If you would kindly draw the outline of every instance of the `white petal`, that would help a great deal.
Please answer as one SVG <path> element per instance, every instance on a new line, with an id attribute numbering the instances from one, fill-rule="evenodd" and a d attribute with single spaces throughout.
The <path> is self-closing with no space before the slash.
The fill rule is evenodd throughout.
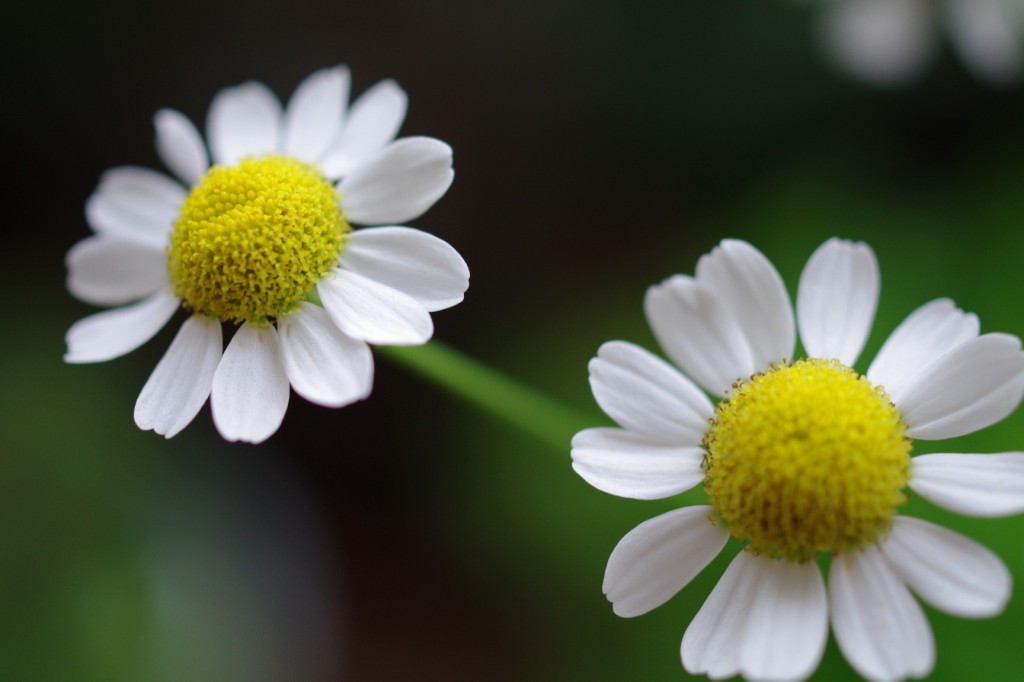
<path id="1" fill-rule="evenodd" d="M 459 253 L 445 241 L 422 231 L 405 227 L 392 226 L 362 229 L 352 232 L 340 258 L 341 266 L 401 292 L 415 299 L 429 311 L 445 309 L 462 301 L 469 284 L 469 269 Z"/>
<path id="2" fill-rule="evenodd" d="M 883 386 L 891 399 L 898 404 L 907 381 L 942 355 L 965 341 L 977 337 L 979 332 L 979 323 L 976 314 L 962 312 L 950 299 L 936 299 L 922 306 L 910 314 L 890 335 L 869 368 L 866 375 L 872 383 Z"/>
<path id="3" fill-rule="evenodd" d="M 750 244 L 739 240 L 726 239 L 697 262 L 695 278 L 707 287 L 721 304 L 730 310 L 750 351 L 755 371 L 763 371 L 770 364 L 792 357 L 795 344 L 795 325 L 790 299 L 780 275 L 765 256 Z"/>
<path id="4" fill-rule="evenodd" d="M 645 310 L 652 329 L 667 354 L 686 372 L 712 393 L 724 395 L 736 380 L 767 369 L 770 364 L 792 357 L 795 341 L 795 326 L 788 295 L 780 277 L 768 260 L 751 245 L 737 240 L 724 240 L 721 244 L 699 260 L 694 278 L 678 275 L 648 289 L 645 299 Z"/>
<path id="5" fill-rule="evenodd" d="M 373 379 L 373 358 L 366 343 L 348 337 L 333 324 L 324 309 L 304 301 L 302 309 L 279 320 L 279 330 L 286 372 L 293 389 L 304 398 L 314 403 L 331 407 L 340 407 L 365 398 L 371 393 Z"/>
<path id="6" fill-rule="evenodd" d="M 343 178 L 338 187 L 342 206 L 351 222 L 362 225 L 376 225 L 407 221 L 418 217 L 437 201 L 450 186 L 454 176 L 451 147 L 438 140 L 425 137 L 408 137 L 392 143 Z"/>
<path id="7" fill-rule="evenodd" d="M 942 356 L 924 370 L 911 378 L 895 403 L 908 426 L 907 437 L 930 440 L 949 438 L 977 431 L 1004 418 L 1014 411 L 1024 396 L 1024 355 L 1019 338 L 1007 334 L 993 333 L 968 340 Z"/>
<path id="8" fill-rule="evenodd" d="M 317 288 L 324 306 L 334 323 L 348 336 L 371 343 L 394 345 L 420 345 L 429 340 L 433 333 L 433 324 L 429 314 L 423 306 L 410 296 L 358 274 L 342 269 L 337 269 L 318 283 Z"/>
<path id="9" fill-rule="evenodd" d="M 992 454 L 964 454 L 940 453 L 917 456 L 912 459 L 912 473 L 909 485 L 914 492 L 942 507 L 960 514 L 977 517 L 995 517 L 1012 515 L 1024 512 L 1024 453 L 1018 452 Z"/>
<path id="10" fill-rule="evenodd" d="M 995 85 L 1010 85 L 1020 78 L 1022 58 L 1021 37 L 1022 21 L 1013 16 L 1014 11 L 1020 12 L 1019 0 L 958 0 L 944 2 L 945 16 L 951 38 L 966 64 L 976 76 Z M 1010 3 L 1017 3 L 1016 8 Z"/>
<path id="11" fill-rule="evenodd" d="M 675 446 L 653 443 L 641 435 L 620 429 L 610 428 L 592 428 L 577 433 L 572 441 L 573 468 L 586 481 L 600 490 L 618 496 L 637 499 L 659 499 L 680 493 L 703 482 L 704 474 L 701 466 L 705 453 L 701 448 Z"/>
<path id="12" fill-rule="evenodd" d="M 1002 560 L 986 547 L 962 535 L 923 520 L 907 517 L 895 517 L 890 535 L 881 544 L 882 551 L 893 570 L 923 599 L 939 610 L 964 618 L 981 618 L 994 616 L 1002 612 L 1010 597 L 1012 585 L 1011 575 Z"/>
<path id="13" fill-rule="evenodd" d="M 821 27 L 822 39 L 827 49 L 843 68 L 867 81 L 883 85 L 902 83 L 920 74 L 935 50 L 935 32 L 930 7 L 923 0 L 858 0 L 854 1 L 827 3 Z"/>
<path id="14" fill-rule="evenodd" d="M 75 244 L 66 254 L 65 261 L 68 269 L 67 286 L 70 292 L 81 300 L 98 305 L 122 305 L 150 295 L 168 284 L 167 254 L 141 242 L 130 241 L 101 234 L 86 238 Z"/>
<path id="15" fill-rule="evenodd" d="M 681 652 L 684 667 L 692 674 L 706 674 L 714 680 L 741 673 L 747 680 L 804 680 L 816 669 L 823 653 L 828 631 L 827 607 L 824 583 L 815 563 L 790 564 L 741 552 L 733 561 L 684 634 Z"/>
<path id="16" fill-rule="evenodd" d="M 879 268 L 873 251 L 867 245 L 833 238 L 818 248 L 808 261 L 800 278 L 797 300 L 797 315 L 800 337 L 809 356 L 824 359 L 836 359 L 851 368 L 858 358 L 868 337 L 877 307 L 880 284 Z"/>
<path id="17" fill-rule="evenodd" d="M 837 557 L 832 560 L 828 583 L 834 636 L 845 658 L 860 675 L 874 682 L 888 682 L 927 675 L 934 666 L 935 646 L 931 629 L 921 608 L 907 588 L 889 566 L 877 548 L 872 546 L 857 554 Z"/>
<path id="18" fill-rule="evenodd" d="M 759 562 L 759 582 L 753 604 L 749 605 L 750 613 L 741 653 L 741 675 L 750 682 L 764 681 L 805 680 L 815 671 L 823 655 L 828 633 L 828 609 L 825 586 L 821 572 L 815 562 L 798 564 L 751 556 L 750 560 Z"/>
<path id="19" fill-rule="evenodd" d="M 748 377 L 756 371 L 749 350 L 730 315 L 706 288 L 689 276 L 677 275 L 647 289 L 644 302 L 645 314 L 657 340 L 668 356 L 690 376 L 710 392 L 720 396 L 725 395 L 736 380 Z"/>
<path id="20" fill-rule="evenodd" d="M 143 430 L 151 430 L 168 438 L 173 437 L 192 421 L 210 395 L 214 373 L 221 358 L 223 347 L 221 324 L 216 319 L 205 316 L 192 316 L 184 323 L 167 351 L 145 384 L 136 403 L 134 415 L 136 424 Z"/>
<path id="21" fill-rule="evenodd" d="M 693 506 L 674 510 L 651 519 L 639 525 L 622 538 L 609 557 L 602 589 L 613 605 L 614 612 L 621 617 L 639 616 L 664 603 L 684 587 L 718 555 L 728 539 L 728 533 L 709 522 L 711 508 L 707 506 Z"/>
<path id="22" fill-rule="evenodd" d="M 68 351 L 63 358 L 70 363 L 84 363 L 106 361 L 125 354 L 139 347 L 155 335 L 175 313 L 180 304 L 179 299 L 168 289 L 162 289 L 147 298 L 130 306 L 100 312 L 79 320 L 70 327 L 66 335 Z"/>
<path id="23" fill-rule="evenodd" d="M 178 111 L 167 109 L 160 109 L 153 118 L 156 132 L 156 147 L 161 159 L 168 168 L 189 187 L 196 184 L 203 176 L 210 165 L 208 155 L 199 132 L 190 120 Z"/>
<path id="24" fill-rule="evenodd" d="M 755 602 L 761 579 L 768 567 L 766 559 L 760 559 L 744 551 L 735 557 L 685 632 L 681 647 L 682 664 L 688 673 L 695 675 L 705 674 L 712 679 L 721 679 L 733 676 L 740 672 L 742 651 L 751 614 L 751 605 Z"/>
<path id="25" fill-rule="evenodd" d="M 290 99 L 285 112 L 283 150 L 288 155 L 310 162 L 318 161 L 339 133 L 343 125 L 350 84 L 350 73 L 347 67 L 337 66 L 314 72 L 300 84 Z"/>
<path id="26" fill-rule="evenodd" d="M 376 84 L 361 95 L 353 104 L 342 132 L 323 158 L 320 165 L 328 177 L 343 177 L 393 141 L 405 117 L 407 106 L 407 95 L 393 80 L 387 79 Z"/>
<path id="27" fill-rule="evenodd" d="M 698 446 L 714 413 L 713 405 L 700 390 L 668 363 L 642 348 L 628 342 L 615 341 L 602 344 L 597 356 L 589 362 L 590 382 L 595 398 L 602 409 L 620 425 L 654 441 L 675 446 Z"/>
<path id="28" fill-rule="evenodd" d="M 259 443 L 270 437 L 279 427 L 285 414 L 289 398 L 289 386 L 277 331 L 271 326 L 256 326 L 246 323 L 238 328 L 226 349 L 213 377 L 211 400 L 212 415 L 217 429 L 226 440 Z"/>
<path id="29" fill-rule="evenodd" d="M 234 164 L 244 157 L 260 155 L 279 151 L 282 113 L 280 103 L 274 94 L 262 83 L 251 81 L 240 85 L 223 89 L 213 98 L 207 118 L 207 136 L 214 163 L 222 164 Z"/>
<path id="30" fill-rule="evenodd" d="M 99 233 L 140 242 L 159 249 L 165 249 L 169 242 L 169 237 L 181 204 L 186 197 L 186 189 L 170 178 L 150 169 L 126 166 L 110 169 L 104 173 L 97 188 L 87 200 L 85 208 L 86 218 L 91 227 Z"/>

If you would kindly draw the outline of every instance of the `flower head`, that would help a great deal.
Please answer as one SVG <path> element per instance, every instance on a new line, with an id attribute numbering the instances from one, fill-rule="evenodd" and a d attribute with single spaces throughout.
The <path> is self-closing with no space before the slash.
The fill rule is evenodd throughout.
<path id="1" fill-rule="evenodd" d="M 207 121 L 207 146 L 192 123 L 177 111 L 161 110 L 155 117 L 157 151 L 176 179 L 145 168 L 121 167 L 107 171 L 86 204 L 86 218 L 94 233 L 67 252 L 68 289 L 81 300 L 98 305 L 127 306 L 87 316 L 68 329 L 66 362 L 101 362 L 128 353 L 152 338 L 181 307 L 190 314 L 138 397 L 134 415 L 138 426 L 171 437 L 187 426 L 210 397 L 214 423 L 226 439 L 259 442 L 274 434 L 284 417 L 291 389 L 312 402 L 336 408 L 367 397 L 372 389 L 373 362 L 368 344 L 418 345 L 433 336 L 431 312 L 458 304 L 468 286 L 468 268 L 448 243 L 414 228 L 395 225 L 418 217 L 446 192 L 453 178 L 451 149 L 441 141 L 425 137 L 395 138 L 406 111 L 406 95 L 392 80 L 379 82 L 347 108 L 350 77 L 344 66 L 316 71 L 300 85 L 285 108 L 263 84 L 252 82 L 222 90 L 212 101 Z M 222 333 L 224 327 L 235 330 L 225 350 Z M 384 225 L 354 230 L 353 225 Z"/>
<path id="2" fill-rule="evenodd" d="M 971 516 L 996 516 L 1024 512 L 1024 453 L 911 455 L 913 441 L 950 438 L 982 429 L 1010 415 L 1024 397 L 1024 355 L 1019 338 L 998 332 L 980 335 L 977 317 L 959 310 L 947 299 L 934 300 L 913 312 L 889 337 L 864 375 L 853 369 L 871 329 L 879 295 L 877 260 L 868 246 L 832 239 L 813 253 L 800 278 L 795 317 L 781 278 L 764 256 L 745 241 L 726 240 L 698 262 L 695 276 L 676 275 L 647 291 L 645 313 L 660 344 L 683 372 L 644 349 L 620 340 L 604 344 L 590 364 L 591 385 L 597 402 L 619 427 L 582 430 L 573 440 L 573 467 L 586 481 L 608 493 L 638 499 L 664 498 L 703 484 L 709 504 L 680 508 L 642 523 L 622 539 L 609 557 L 603 588 L 619 616 L 641 615 L 667 601 L 713 560 L 732 536 L 743 546 L 684 634 L 680 656 L 687 671 L 717 679 L 740 674 L 751 680 L 803 680 L 815 670 L 822 655 L 830 621 L 839 647 L 852 666 L 869 680 L 888 681 L 927 675 L 934 665 L 934 642 L 928 622 L 910 590 L 939 610 L 970 618 L 998 615 L 1009 599 L 1012 578 L 999 557 L 974 541 L 929 522 L 898 514 L 910 490 L 942 507 Z M 797 329 L 808 357 L 793 361 Z M 830 557 L 827 588 L 818 560 Z"/>
<path id="3" fill-rule="evenodd" d="M 821 33 L 825 47 L 841 67 L 862 79 L 881 84 L 899 84 L 920 75 L 937 51 L 939 31 L 943 26 L 947 29 L 951 43 L 969 70 L 978 78 L 993 85 L 1009 85 L 1019 80 L 1024 54 L 1024 4 L 1017 0 L 825 0 L 826 6 L 822 16 Z"/>

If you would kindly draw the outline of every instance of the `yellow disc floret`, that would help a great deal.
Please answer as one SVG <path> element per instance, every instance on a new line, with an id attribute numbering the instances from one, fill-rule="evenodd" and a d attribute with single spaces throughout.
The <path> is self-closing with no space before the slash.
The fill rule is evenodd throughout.
<path id="1" fill-rule="evenodd" d="M 707 453 L 705 486 L 715 511 L 735 537 L 748 543 L 749 552 L 800 562 L 810 560 L 820 552 L 836 554 L 863 548 L 889 529 L 896 508 L 906 501 L 903 491 L 909 478 L 911 445 L 902 417 L 882 389 L 835 360 L 809 359 L 774 367 L 734 386 L 730 394 L 720 402 L 704 443 Z"/>
<path id="2" fill-rule="evenodd" d="M 169 267 L 173 287 L 187 309 L 237 322 L 264 322 L 292 311 L 312 291 L 317 281 L 334 268 L 349 226 L 340 207 L 336 190 L 315 167 L 287 157 L 269 155 L 259 158 L 247 157 L 235 166 L 215 166 L 196 184 L 182 206 L 170 240 Z"/>

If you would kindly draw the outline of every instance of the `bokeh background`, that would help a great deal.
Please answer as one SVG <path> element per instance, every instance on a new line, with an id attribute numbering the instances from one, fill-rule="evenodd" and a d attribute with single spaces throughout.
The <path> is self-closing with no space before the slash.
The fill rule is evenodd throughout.
<path id="1" fill-rule="evenodd" d="M 736 550 L 734 545 L 671 602 L 636 620 L 616 618 L 599 590 L 607 555 L 636 523 L 697 497 L 638 503 L 590 489 L 570 468 L 568 440 L 558 449 L 521 433 L 379 356 L 372 399 L 336 412 L 294 398 L 280 432 L 259 448 L 220 441 L 206 410 L 171 442 L 134 428 L 134 399 L 173 336 L 176 323 L 131 355 L 102 365 L 63 365 L 63 332 L 91 310 L 64 291 L 64 251 L 88 233 L 81 208 L 103 169 L 126 163 L 161 168 L 153 147 L 152 116 L 160 107 L 175 107 L 200 123 L 219 87 L 259 79 L 285 98 L 310 71 L 341 62 L 352 67 L 355 95 L 385 76 L 397 79 L 411 97 L 404 133 L 438 136 L 455 148 L 456 180 L 448 195 L 414 224 L 452 242 L 471 265 L 472 283 L 464 304 L 435 316 L 438 338 L 550 395 L 598 424 L 607 423 L 588 392 L 586 364 L 601 342 L 618 337 L 655 348 L 640 307 L 646 287 L 676 272 L 691 272 L 698 257 L 725 236 L 747 238 L 769 255 L 793 290 L 803 263 L 816 246 L 833 234 L 871 242 L 882 266 L 882 300 L 866 360 L 903 316 L 928 299 L 946 295 L 980 316 L 984 330 L 1024 334 L 1021 267 L 1024 233 L 1024 90 L 980 85 L 945 44 L 919 80 L 882 89 L 847 78 L 824 57 L 815 38 L 816 9 L 807 3 L 735 0 L 536 0 L 140 2 L 25 3 L 5 11 L 5 239 L 0 274 L 5 312 L 0 345 L 0 679 L 102 681 L 682 680 L 677 648 L 684 629 Z M 1024 603 L 1018 596 L 999 618 L 971 623 L 928 610 L 939 646 L 934 680 L 1019 680 Z M 963 520 L 913 499 L 908 512 L 949 525 L 989 545 L 1024 581 L 1024 519 Z M 941 447 L 966 452 L 1024 448 L 1024 410 L 989 430 Z M 831 641 L 816 680 L 856 679 Z"/>

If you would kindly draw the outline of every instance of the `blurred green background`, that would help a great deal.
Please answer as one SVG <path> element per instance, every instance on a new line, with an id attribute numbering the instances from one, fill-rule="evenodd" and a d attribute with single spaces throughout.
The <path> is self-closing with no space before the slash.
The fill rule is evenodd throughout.
<path id="1" fill-rule="evenodd" d="M 153 148 L 152 113 L 174 107 L 200 124 L 217 89 L 252 78 L 264 81 L 284 99 L 314 69 L 347 62 L 357 94 L 382 78 L 395 77 L 411 96 L 404 133 L 438 136 L 455 148 L 456 183 L 429 213 L 412 223 L 453 243 L 471 265 L 472 283 L 464 304 L 435 316 L 438 337 L 607 424 L 588 391 L 586 363 L 602 342 L 618 337 L 656 348 L 640 307 L 646 287 L 676 272 L 691 272 L 698 257 L 725 236 L 749 239 L 774 261 L 792 290 L 812 249 L 832 235 L 869 241 L 880 260 L 884 289 L 866 361 L 901 318 L 926 300 L 946 295 L 981 317 L 983 330 L 1024 333 L 1020 263 L 1024 240 L 1024 90 L 990 90 L 973 81 L 947 49 L 922 79 L 902 89 L 872 89 L 833 71 L 814 45 L 814 10 L 800 3 L 735 0 L 469 0 L 345 2 L 141 3 L 119 1 L 21 5 L 7 16 L 5 163 L 8 213 L 2 279 L 5 311 L 0 392 L 0 679 L 100 681 L 685 680 L 677 652 L 683 631 L 737 549 L 734 545 L 671 602 L 636 620 L 616 618 L 599 590 L 607 555 L 635 524 L 696 497 L 644 503 L 616 498 L 590 488 L 570 470 L 569 444 L 557 451 L 467 406 L 380 356 L 372 399 L 336 412 L 294 398 L 281 430 L 262 447 L 225 444 L 212 429 L 208 408 L 172 442 L 134 428 L 134 399 L 174 334 L 176 322 L 137 352 L 109 363 L 72 367 L 61 363 L 66 327 L 92 310 L 64 291 L 64 251 L 88 233 L 81 209 L 103 169 L 126 163 L 161 168 Z M 972 623 L 929 611 L 939 648 L 934 680 L 1019 680 L 1024 601 L 1017 598 L 999 618 Z M 1024 580 L 1024 519 L 962 520 L 914 499 L 907 511 L 960 530 L 992 547 Z M 918 450 L 987 451 L 1023 449 L 1024 410 L 983 433 Z M 856 679 L 831 641 L 816 680 Z"/>

